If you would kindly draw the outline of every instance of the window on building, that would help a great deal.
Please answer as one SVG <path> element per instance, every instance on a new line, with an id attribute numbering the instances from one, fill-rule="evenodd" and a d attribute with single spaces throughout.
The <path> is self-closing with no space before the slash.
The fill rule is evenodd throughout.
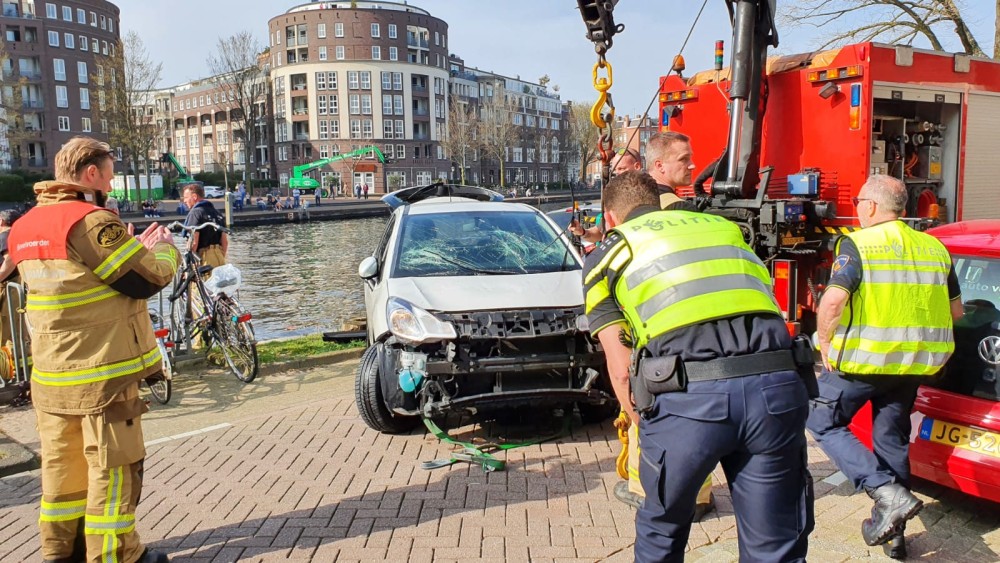
<path id="1" fill-rule="evenodd" d="M 93 28 L 98 26 L 97 14 L 91 10 L 90 15 L 90 24 Z"/>
<path id="2" fill-rule="evenodd" d="M 329 114 L 334 115 L 339 114 L 339 104 L 338 95 L 334 94 L 329 96 L 328 101 L 329 99 L 329 104 L 328 108 Z"/>
<path id="3" fill-rule="evenodd" d="M 106 30 L 107 29 L 106 24 L 107 20 L 105 15 L 100 15 L 100 26 L 102 30 Z"/>
<path id="4" fill-rule="evenodd" d="M 113 32 L 114 32 L 114 22 L 113 18 L 108 18 L 108 31 Z"/>
<path id="5" fill-rule="evenodd" d="M 101 132 L 103 133 L 107 133 L 108 131 L 108 120 L 106 119 L 101 119 Z"/>
<path id="6" fill-rule="evenodd" d="M 372 23 L 371 26 L 371 37 L 374 38 L 379 38 L 380 36 L 380 24 L 376 23 Z"/>
<path id="7" fill-rule="evenodd" d="M 84 24 L 86 24 L 86 11 L 83 9 L 78 8 L 77 11 L 77 23 Z"/>
<path id="8" fill-rule="evenodd" d="M 406 157 L 405 145 L 401 144 L 397 144 L 396 148 L 396 152 L 397 158 L 401 159 L 405 159 Z M 401 138 L 398 134 L 396 138 Z"/>
<path id="9" fill-rule="evenodd" d="M 46 3 L 46 17 L 50 19 L 57 19 L 57 6 L 52 3 Z"/>
<path id="10" fill-rule="evenodd" d="M 361 119 L 351 119 L 350 122 L 350 138 L 356 139 L 361 137 Z"/>
<path id="11" fill-rule="evenodd" d="M 404 136 L 404 124 L 405 124 L 404 120 L 394 120 L 395 138 L 400 139 L 406 138 Z M 401 154 L 403 153 L 402 149 L 398 150 Z"/>
<path id="12" fill-rule="evenodd" d="M 319 151 L 319 155 L 321 159 L 324 159 L 329 158 L 329 146 L 327 145 L 321 145 Z"/>
<path id="13" fill-rule="evenodd" d="M 356 94 L 349 94 L 349 113 L 352 115 L 356 115 L 360 113 L 360 95 Z"/>
<path id="14" fill-rule="evenodd" d="M 361 113 L 365 115 L 372 115 L 372 98 L 370 94 L 366 94 L 361 96 Z"/>
<path id="15" fill-rule="evenodd" d="M 335 51 L 335 56 L 337 60 L 343 60 L 346 58 L 345 55 L 345 47 L 343 46 L 336 46 Z"/>
<path id="16" fill-rule="evenodd" d="M 68 97 L 68 90 L 66 86 L 58 85 L 56 87 L 56 106 L 60 108 L 69 108 Z"/>
<path id="17" fill-rule="evenodd" d="M 382 98 L 383 104 L 383 115 L 392 115 L 393 109 L 392 95 L 383 94 Z"/>
<path id="18" fill-rule="evenodd" d="M 316 81 L 316 90 L 326 90 L 326 72 L 318 72 L 315 77 Z"/>
<path id="19" fill-rule="evenodd" d="M 380 46 L 372 46 L 371 51 L 372 49 L 372 60 L 381 60 L 381 50 Z"/>
<path id="20" fill-rule="evenodd" d="M 102 48 L 101 53 L 106 56 L 109 53 L 108 48 L 108 44 L 106 40 L 105 40 L 103 41 L 102 42 Z"/>
<path id="21" fill-rule="evenodd" d="M 359 75 L 359 71 L 347 71 L 348 81 L 348 89 L 358 89 L 360 84 Z"/>
<path id="22" fill-rule="evenodd" d="M 58 116 L 58 131 L 70 131 L 70 120 L 68 116 Z"/>
<path id="23" fill-rule="evenodd" d="M 99 42 L 96 38 L 92 38 L 91 41 L 92 52 L 95 54 L 99 53 L 99 50 L 100 46 Z"/>
<path id="24" fill-rule="evenodd" d="M 89 89 L 87 88 L 80 88 L 79 95 L 80 93 L 80 108 L 89 110 L 90 106 Z"/>
<path id="25" fill-rule="evenodd" d="M 326 38 L 327 35 L 326 30 L 326 24 L 324 23 L 319 23 L 317 29 L 317 37 L 320 38 Z"/>
<path id="26" fill-rule="evenodd" d="M 63 6 L 62 11 L 62 18 L 64 21 L 73 22 L 73 9 L 68 6 Z"/>
<path id="27" fill-rule="evenodd" d="M 320 61 L 326 61 L 327 59 L 327 47 L 325 46 L 319 46 L 318 49 L 318 57 Z"/>
<path id="28" fill-rule="evenodd" d="M 92 132 L 91 118 L 87 117 L 82 117 L 81 128 L 82 132 Z"/>
<path id="29" fill-rule="evenodd" d="M 60 47 L 60 39 L 59 32 L 53 31 L 48 31 L 48 45 L 54 47 Z"/>
<path id="30" fill-rule="evenodd" d="M 439 32 L 435 31 L 434 34 L 434 40 L 435 46 L 440 46 L 440 36 Z"/>
<path id="31" fill-rule="evenodd" d="M 336 71 L 330 71 L 327 74 L 328 89 L 333 90 L 338 90 L 338 77 Z"/>
<path id="32" fill-rule="evenodd" d="M 513 162 L 518 163 L 522 162 L 522 148 L 518 147 L 514 147 L 516 148 L 513 148 Z"/>
<path id="33" fill-rule="evenodd" d="M 66 76 L 65 63 L 64 59 L 53 59 L 53 65 L 54 79 L 58 81 L 66 81 Z"/>
<path id="34" fill-rule="evenodd" d="M 398 59 L 398 48 L 396 47 L 391 47 L 393 46 L 389 47 L 389 60 L 392 61 L 397 61 Z"/>
<path id="35" fill-rule="evenodd" d="M 330 137 L 333 139 L 339 138 L 340 136 L 339 120 L 331 120 L 330 123 Z M 334 149 L 335 153 L 339 153 L 339 149 L 335 144 Z"/>
<path id="36" fill-rule="evenodd" d="M 383 138 L 388 139 L 393 139 L 393 125 L 391 120 L 383 120 Z"/>
<path id="37" fill-rule="evenodd" d="M 360 88 L 363 90 L 371 90 L 371 71 L 360 71 Z"/>
<path id="38" fill-rule="evenodd" d="M 83 61 L 78 61 L 78 82 L 81 84 L 87 84 L 89 81 L 87 63 Z"/>
<path id="39" fill-rule="evenodd" d="M 381 72 L 381 84 L 383 90 L 391 90 L 391 72 Z"/>
<path id="40" fill-rule="evenodd" d="M 334 24 L 335 26 L 335 37 L 341 38 L 344 37 L 344 24 L 340 22 Z"/>
<path id="41" fill-rule="evenodd" d="M 64 33 L 64 44 L 65 48 L 70 49 L 75 49 L 75 35 L 72 33 Z"/>
<path id="42" fill-rule="evenodd" d="M 402 72 L 394 72 L 392 77 L 393 81 L 393 90 L 403 90 L 402 81 Z"/>
<path id="43" fill-rule="evenodd" d="M 363 129 L 363 138 L 368 139 L 373 138 L 373 121 L 370 119 L 366 119 L 362 121 Z"/>
<path id="44" fill-rule="evenodd" d="M 78 40 L 79 45 L 81 51 L 88 51 L 90 47 L 89 46 L 89 42 L 87 36 L 83 35 L 79 35 Z"/>
<path id="45" fill-rule="evenodd" d="M 394 111 L 395 115 L 404 115 L 403 96 L 401 95 L 394 95 L 393 99 L 394 107 Z"/>
<path id="46" fill-rule="evenodd" d="M 396 39 L 397 37 L 397 28 L 396 24 L 389 24 L 388 27 L 388 37 L 391 39 Z"/>
<path id="47" fill-rule="evenodd" d="M 327 120 L 319 120 L 319 140 L 327 140 L 329 135 L 328 130 L 328 124 Z"/>

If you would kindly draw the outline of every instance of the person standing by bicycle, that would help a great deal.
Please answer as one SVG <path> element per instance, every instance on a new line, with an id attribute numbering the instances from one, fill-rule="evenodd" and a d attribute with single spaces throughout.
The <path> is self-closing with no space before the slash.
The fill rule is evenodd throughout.
<path id="1" fill-rule="evenodd" d="M 202 264 L 214 267 L 225 265 L 228 246 L 228 238 L 225 233 L 213 228 L 205 228 L 191 234 L 188 248 L 197 254 Z M 190 209 L 185 220 L 185 226 L 192 227 L 197 227 L 209 222 L 224 224 L 224 219 L 211 202 L 205 199 L 204 187 L 197 184 L 190 184 L 184 188 L 184 202 Z"/>
<path id="2" fill-rule="evenodd" d="M 170 283 L 181 262 L 169 231 L 154 223 L 136 238 L 116 214 L 103 208 L 113 175 L 114 153 L 108 144 L 86 137 L 73 137 L 55 156 L 55 180 L 34 184 L 38 204 L 13 225 L 8 240 L 9 249 L 28 291 L 25 314 L 32 333 L 31 350 L 34 363 L 30 384 L 41 444 L 41 507 L 39 521 L 42 557 L 46 561 L 112 561 L 168 562 L 167 555 L 146 550 L 135 530 L 135 509 L 140 496 L 145 452 L 140 416 L 149 409 L 139 395 L 139 382 L 162 372 L 160 354 L 149 318 L 146 300 Z"/>
<path id="3" fill-rule="evenodd" d="M 10 230 L 15 220 L 21 216 L 15 209 L 6 209 L 0 212 L 0 346 L 6 345 L 7 341 L 12 339 L 13 333 L 9 319 L 6 286 L 8 282 L 20 282 L 14 262 L 8 250 L 8 239 Z"/>

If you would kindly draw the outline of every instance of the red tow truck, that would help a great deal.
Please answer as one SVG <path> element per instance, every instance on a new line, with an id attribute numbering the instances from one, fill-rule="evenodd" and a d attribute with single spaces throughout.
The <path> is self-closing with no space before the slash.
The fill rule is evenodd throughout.
<path id="1" fill-rule="evenodd" d="M 935 383 L 921 387 L 912 416 L 911 457 L 913 474 L 1000 503 L 1000 386 L 997 376 L 1000 354 L 1000 189 L 1000 62 L 973 57 L 872 43 L 860 43 L 829 51 L 767 59 L 766 48 L 777 44 L 772 1 L 727 0 L 734 23 L 734 75 L 722 65 L 721 43 L 716 45 L 716 68 L 684 78 L 675 74 L 660 78 L 659 111 L 660 128 L 689 135 L 700 173 L 694 187 L 684 195 L 701 197 L 706 212 L 725 216 L 739 224 L 749 244 L 770 264 L 776 297 L 792 333 L 815 331 L 815 310 L 829 274 L 836 237 L 859 227 L 852 202 L 870 173 L 890 174 L 903 180 L 910 192 L 907 215 L 919 229 L 945 223 L 930 230 L 952 251 L 967 313 L 955 326 L 957 351 Z M 854 432 L 870 443 L 870 411 L 866 408 L 855 419 Z"/>

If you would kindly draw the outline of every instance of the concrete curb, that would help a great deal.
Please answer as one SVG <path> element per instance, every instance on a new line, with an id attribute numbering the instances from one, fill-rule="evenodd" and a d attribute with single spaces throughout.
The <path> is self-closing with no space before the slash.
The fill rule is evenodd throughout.
<path id="1" fill-rule="evenodd" d="M 271 375 L 285 371 L 319 366 L 329 364 L 333 364 L 360 358 L 364 351 L 363 347 L 335 351 L 299 359 L 262 365 L 260 366 L 258 376 Z"/>
<path id="2" fill-rule="evenodd" d="M 39 468 L 40 464 L 34 452 L 0 432 L 0 477 L 4 477 L 10 475 Z"/>

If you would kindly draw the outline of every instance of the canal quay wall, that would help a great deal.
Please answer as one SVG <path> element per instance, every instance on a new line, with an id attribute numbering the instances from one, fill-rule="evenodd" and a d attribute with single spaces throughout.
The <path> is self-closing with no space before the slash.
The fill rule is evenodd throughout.
<path id="1" fill-rule="evenodd" d="M 378 199 L 361 200 L 353 199 L 326 200 L 319 206 L 315 206 L 311 198 L 303 198 L 302 202 L 309 205 L 291 210 L 271 210 L 261 211 L 255 206 L 249 206 L 240 211 L 233 211 L 233 228 L 278 224 L 341 220 L 383 216 L 389 216 L 390 208 Z M 162 224 L 183 219 L 183 215 L 176 214 L 177 202 L 166 201 L 161 204 L 164 212 L 162 216 L 155 218 L 143 217 L 141 211 L 122 213 L 123 221 L 134 224 L 136 233 L 143 231 L 146 227 L 155 222 Z M 524 203 L 537 207 L 544 205 L 564 203 L 568 205 L 574 201 L 574 195 L 564 192 L 554 194 L 506 199 L 507 202 Z M 581 203 L 598 199 L 600 195 L 599 190 L 575 193 L 576 200 Z M 222 200 L 211 200 L 220 212 L 224 212 Z"/>

